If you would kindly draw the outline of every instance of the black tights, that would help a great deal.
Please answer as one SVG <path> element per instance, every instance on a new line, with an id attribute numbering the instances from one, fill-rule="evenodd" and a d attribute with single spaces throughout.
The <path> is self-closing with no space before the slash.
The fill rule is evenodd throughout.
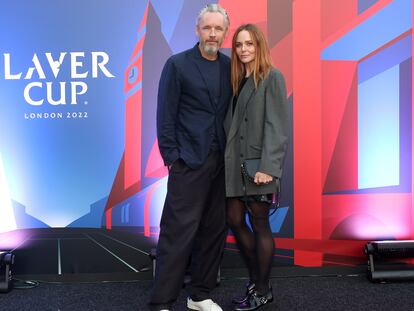
<path id="1" fill-rule="evenodd" d="M 256 289 L 260 295 L 266 294 L 269 288 L 269 279 L 272 262 L 274 246 L 274 242 L 268 216 L 270 204 L 264 203 L 256 203 L 258 202 L 249 203 L 250 208 L 254 216 L 248 214 L 253 231 L 248 226 L 246 222 L 246 208 L 243 202 L 237 198 L 227 198 L 227 222 L 233 233 L 238 244 L 240 251 L 249 271 L 250 280 L 256 284 Z"/>

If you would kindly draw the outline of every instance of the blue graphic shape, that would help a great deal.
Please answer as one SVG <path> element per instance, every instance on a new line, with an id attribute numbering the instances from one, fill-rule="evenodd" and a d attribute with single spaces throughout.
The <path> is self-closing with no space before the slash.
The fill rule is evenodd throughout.
<path id="1" fill-rule="evenodd" d="M 67 227 L 88 228 L 99 228 L 102 226 L 102 222 L 105 216 L 104 213 L 105 206 L 108 199 L 108 196 L 107 196 L 103 198 L 92 204 L 91 204 L 90 208 L 90 212 L 69 224 Z"/>
<path id="2" fill-rule="evenodd" d="M 412 28 L 412 1 L 402 0 L 395 0 L 374 15 L 370 17 L 323 50 L 321 56 L 321 60 L 351 60 L 355 61 L 359 60 Z"/>
<path id="3" fill-rule="evenodd" d="M 284 207 L 279 207 L 276 211 L 271 217 L 270 215 L 270 221 L 271 229 L 273 233 L 279 233 L 282 226 L 287 215 L 289 208 L 288 206 Z"/>
<path id="4" fill-rule="evenodd" d="M 167 6 L 165 0 L 152 0 L 151 3 L 159 18 L 162 22 L 162 32 L 166 40 L 169 41 L 174 32 L 175 26 L 180 16 L 181 11 L 183 6 L 184 0 L 169 0 Z"/>
<path id="5" fill-rule="evenodd" d="M 358 14 L 360 14 L 362 13 L 373 5 L 379 1 L 377 0 L 358 0 Z"/>
<path id="6" fill-rule="evenodd" d="M 401 187 L 400 192 L 412 192 L 412 58 L 409 58 L 400 64 L 400 137 L 400 185 Z"/>
<path id="7" fill-rule="evenodd" d="M 26 207 L 18 202 L 14 201 L 13 202 L 13 207 L 16 220 L 17 227 L 20 228 L 48 228 L 49 226 L 43 222 L 30 215 L 26 213 Z"/>
<path id="8" fill-rule="evenodd" d="M 358 189 L 368 188 L 391 186 L 399 184 L 399 87 L 399 65 L 397 65 L 358 85 Z"/>
<path id="9" fill-rule="evenodd" d="M 396 65 L 401 63 L 410 58 L 412 54 L 412 36 L 410 35 L 398 41 L 385 49 L 380 51 L 374 55 L 363 61 L 358 65 L 358 83 L 361 83 Z"/>
<path id="10" fill-rule="evenodd" d="M 269 220 L 272 232 L 275 233 L 279 233 L 287 214 L 289 208 L 288 206 L 286 207 L 278 207 L 274 213 L 273 215 L 269 216 Z M 252 227 L 249 218 L 249 214 L 246 214 L 246 222 L 250 229 L 252 229 Z"/>

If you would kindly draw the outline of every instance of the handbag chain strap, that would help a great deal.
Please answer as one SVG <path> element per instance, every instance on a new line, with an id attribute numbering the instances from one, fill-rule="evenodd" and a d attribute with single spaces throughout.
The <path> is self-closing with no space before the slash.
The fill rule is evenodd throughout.
<path id="1" fill-rule="evenodd" d="M 279 197 L 280 199 L 280 182 L 279 180 L 277 192 L 273 194 L 272 201 L 271 205 L 275 205 L 275 209 L 274 207 L 273 210 L 267 217 L 263 217 L 255 216 L 249 204 L 249 196 L 247 195 L 246 182 L 246 177 L 250 182 L 254 183 L 254 178 L 251 178 L 248 174 L 244 164 L 243 162 L 241 165 L 241 170 L 242 180 L 244 195 L 244 204 L 249 214 L 254 218 L 266 218 L 271 216 L 275 213 L 279 206 L 280 202 Z"/>

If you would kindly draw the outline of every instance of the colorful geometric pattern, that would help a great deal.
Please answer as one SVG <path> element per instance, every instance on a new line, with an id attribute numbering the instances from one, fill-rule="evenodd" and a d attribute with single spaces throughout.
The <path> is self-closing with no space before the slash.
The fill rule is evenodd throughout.
<path id="1" fill-rule="evenodd" d="M 412 206 L 412 79 L 412 5 L 411 1 L 398 1 L 378 1 L 363 10 L 329 38 L 323 46 L 321 57 L 323 64 L 322 105 L 323 191 L 321 209 L 322 239 L 333 240 L 411 239 L 413 235 Z"/>
<path id="2" fill-rule="evenodd" d="M 222 50 L 229 55 L 231 38 L 235 29 L 242 23 L 250 22 L 258 25 L 267 36 L 274 65 L 282 71 L 286 81 L 292 120 L 291 139 L 285 163 L 282 184 L 281 208 L 272 216 L 271 223 L 277 248 L 274 259 L 283 263 L 307 266 L 358 263 L 365 261 L 362 247 L 368 239 L 414 239 L 413 181 L 412 36 L 412 0 L 362 0 L 346 1 L 318 0 L 277 0 L 237 1 L 221 0 L 220 4 L 227 9 L 230 17 L 230 29 Z M 124 100 L 113 107 L 113 96 L 103 101 L 114 115 L 122 106 L 124 146 L 114 139 L 117 128 L 105 124 L 105 130 L 112 130 L 109 141 L 115 146 L 110 152 L 101 143 L 88 148 L 88 161 L 98 153 L 106 168 L 119 161 L 116 171 L 107 168 L 98 187 L 85 177 L 90 168 L 76 144 L 69 145 L 39 164 L 47 164 L 51 171 L 39 171 L 49 185 L 40 187 L 28 177 L 28 191 L 18 191 L 37 200 L 35 189 L 51 189 L 62 156 L 66 163 L 77 161 L 84 166 L 79 176 L 65 169 L 59 189 L 68 196 L 59 198 L 61 204 L 71 205 L 75 198 L 87 198 L 92 211 L 81 217 L 83 210 L 68 216 L 73 227 L 139 227 L 144 236 L 156 239 L 166 189 L 167 171 L 159 154 L 155 125 L 158 82 L 163 65 L 169 56 L 193 46 L 197 39 L 195 35 L 195 17 L 202 6 L 210 1 L 174 0 L 167 3 L 160 0 L 152 0 L 138 5 L 137 23 L 130 26 L 137 31 L 129 56 L 124 58 L 122 79 Z M 25 123 L 20 130 L 28 135 L 22 148 L 6 135 L 1 140 L 14 148 L 2 150 L 5 171 L 8 175 L 11 161 L 25 163 L 22 167 L 36 171 L 35 165 L 28 166 L 23 155 L 30 154 L 35 159 L 42 159 L 38 143 L 51 123 Z M 59 217 L 58 203 L 47 198 L 54 211 L 48 221 L 42 222 L 30 216 L 34 203 L 12 201 L 12 205 L 0 205 L 0 212 L 13 212 L 15 221 L 10 228 L 46 227 L 53 223 L 54 212 Z M 3 132 L 19 129 L 12 118 L 4 118 L 0 126 Z M 13 43 L 20 37 L 6 32 L 6 42 L 17 51 L 26 51 Z M 84 135 L 94 132 L 97 124 L 82 123 Z M 87 106 L 92 115 L 98 115 L 102 109 L 91 101 Z M 67 185 L 68 180 L 78 189 L 95 188 L 81 194 Z M 61 123 L 73 131 L 80 129 L 80 125 Z M 13 175 L 4 184 L 15 185 L 18 178 Z M 11 89 L 19 91 L 20 84 L 7 81 Z M 27 55 L 12 51 L 11 56 L 25 59 Z M 109 194 L 104 180 L 113 178 Z M 6 113 L 10 115 L 23 108 L 17 106 Z M 47 148 L 54 140 L 42 140 Z M 234 243 L 234 237 L 229 234 L 228 243 Z M 67 129 L 67 137 L 73 138 L 73 133 Z M 39 31 L 46 29 L 46 24 L 39 25 Z M 21 200 L 12 196 L 5 201 Z M 96 175 L 96 165 L 89 175 Z M 27 64 L 23 59 L 16 64 Z M 107 80 L 114 85 L 118 80 Z M 74 193 L 66 194 L 69 187 Z"/>
<path id="3" fill-rule="evenodd" d="M 249 22 L 256 23 L 268 37 L 275 66 L 281 70 L 286 79 L 288 92 L 293 108 L 292 149 L 285 164 L 285 172 L 282 205 L 278 218 L 271 221 L 277 247 L 292 251 L 293 263 L 301 265 L 345 264 L 353 257 L 364 258 L 362 247 L 367 240 L 388 238 L 397 239 L 414 238 L 412 205 L 412 2 L 403 0 L 351 1 L 308 0 L 256 1 L 254 11 L 248 1 L 237 2 L 224 0 L 219 2 L 228 11 L 231 23 L 228 36 L 223 45 L 226 54 L 231 46 L 231 36 L 239 24 Z M 167 176 L 157 150 L 156 139 L 141 148 L 152 150 L 142 160 L 146 170 L 141 173 L 141 181 L 150 175 L 156 180 Z M 175 20 L 181 25 L 193 23 L 196 4 L 184 0 L 183 7 L 188 9 Z M 149 198 L 140 210 L 146 215 L 138 225 L 143 225 L 147 236 L 152 235 L 148 207 L 162 209 L 161 205 L 155 206 Z M 127 198 L 128 189 L 124 186 L 117 201 L 107 201 L 107 216 L 114 212 L 119 204 Z M 150 4 L 146 21 L 147 32 L 156 27 L 158 20 Z M 174 39 L 172 49 L 164 48 L 163 60 L 171 53 L 188 48 L 192 44 L 179 47 Z M 155 198 L 161 184 L 153 187 L 141 189 Z M 154 97 L 148 98 L 144 96 L 143 107 L 156 102 Z M 165 42 L 161 31 L 150 40 Z M 107 217 L 107 228 L 115 224 L 111 217 Z M 152 75 L 151 87 L 157 84 L 156 75 Z M 147 88 L 145 72 L 143 76 L 143 91 Z M 143 67 L 147 62 L 147 54 L 143 53 Z M 203 7 L 204 1 L 199 1 L 197 8 Z M 227 242 L 235 242 L 230 235 Z M 143 48 L 149 43 L 147 37 Z M 135 123 L 139 120 L 135 113 Z"/>

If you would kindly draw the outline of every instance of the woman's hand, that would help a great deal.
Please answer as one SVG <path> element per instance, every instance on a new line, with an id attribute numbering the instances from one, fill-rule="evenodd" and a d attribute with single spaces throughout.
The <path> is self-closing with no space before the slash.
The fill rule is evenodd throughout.
<path id="1" fill-rule="evenodd" d="M 272 176 L 261 172 L 256 172 L 254 182 L 258 185 L 264 184 L 268 184 L 268 183 L 272 182 L 273 178 Z"/>

